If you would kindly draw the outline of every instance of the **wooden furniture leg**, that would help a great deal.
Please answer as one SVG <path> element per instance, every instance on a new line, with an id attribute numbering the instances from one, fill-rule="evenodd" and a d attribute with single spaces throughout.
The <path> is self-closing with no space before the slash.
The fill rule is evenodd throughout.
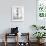
<path id="1" fill-rule="evenodd" d="M 5 46 L 7 46 L 7 37 L 5 33 L 5 39 L 4 43 L 5 41 Z"/>
<path id="2" fill-rule="evenodd" d="M 18 46 L 18 32 L 17 35 L 17 45 L 15 46 Z"/>

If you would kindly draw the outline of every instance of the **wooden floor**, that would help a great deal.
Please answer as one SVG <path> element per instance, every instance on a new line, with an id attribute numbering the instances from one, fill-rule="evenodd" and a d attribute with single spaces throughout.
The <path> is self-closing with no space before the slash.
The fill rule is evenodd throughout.
<path id="1" fill-rule="evenodd" d="M 37 46 L 37 43 L 32 43 L 34 42 L 30 43 L 31 45 L 29 46 Z M 8 46 L 15 46 L 15 43 L 8 43 Z M 0 42 L 0 46 L 5 46 L 3 45 L 5 44 Z M 45 42 L 44 45 L 41 46 L 46 46 L 46 44 Z M 24 44 L 24 46 L 25 46 L 25 45 Z"/>

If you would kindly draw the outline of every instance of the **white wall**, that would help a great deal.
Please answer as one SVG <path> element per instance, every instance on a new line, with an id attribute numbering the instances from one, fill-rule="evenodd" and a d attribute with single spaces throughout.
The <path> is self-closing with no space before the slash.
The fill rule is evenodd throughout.
<path id="1" fill-rule="evenodd" d="M 30 32 L 31 36 L 32 36 L 32 33 L 33 32 L 30 26 L 33 24 L 36 24 L 36 0 L 0 0 L 0 34 L 1 34 L 7 31 L 6 31 L 9 28 L 18 26 L 19 27 L 19 30 L 20 32 Z M 16 6 L 16 5 L 24 6 L 24 9 L 25 10 L 24 13 L 26 14 L 24 15 L 24 21 L 23 22 L 11 22 L 11 8 L 14 5 Z M 7 32 L 8 32 L 8 31 Z"/>
<path id="2" fill-rule="evenodd" d="M 7 29 L 13 27 L 20 26 L 18 27 L 22 26 L 23 29 L 23 22 L 11 22 L 11 9 L 14 4 L 15 6 L 18 5 L 22 6 L 21 5 L 23 6 L 24 4 L 24 0 L 0 0 L 0 31 L 1 29 L 0 33 L 3 33 L 5 29 Z"/>

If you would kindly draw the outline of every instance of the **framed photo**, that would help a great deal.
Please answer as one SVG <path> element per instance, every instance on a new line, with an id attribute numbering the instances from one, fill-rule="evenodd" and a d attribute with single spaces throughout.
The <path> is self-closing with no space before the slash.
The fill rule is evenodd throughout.
<path id="1" fill-rule="evenodd" d="M 40 19 L 46 18 L 46 0 L 37 0 L 37 15 L 39 18 Z"/>
<path id="2" fill-rule="evenodd" d="M 13 6 L 12 9 L 12 21 L 24 21 L 24 6 Z"/>
<path id="3" fill-rule="evenodd" d="M 46 25 L 46 0 L 37 0 L 36 8 L 37 7 L 36 9 L 37 11 L 36 18 L 36 24 L 39 25 Z"/>

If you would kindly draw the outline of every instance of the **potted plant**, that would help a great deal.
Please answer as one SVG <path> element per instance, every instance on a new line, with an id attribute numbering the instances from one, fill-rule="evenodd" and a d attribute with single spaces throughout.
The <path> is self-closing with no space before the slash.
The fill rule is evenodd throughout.
<path id="1" fill-rule="evenodd" d="M 32 25 L 32 27 L 36 29 L 37 30 L 38 30 L 38 26 L 36 25 Z"/>
<path id="2" fill-rule="evenodd" d="M 45 29 L 45 26 L 40 26 L 40 29 Z"/>
<path id="3" fill-rule="evenodd" d="M 41 29 L 45 29 L 45 26 L 41 26 L 33 25 L 31 26 L 37 30 Z"/>
<path id="4" fill-rule="evenodd" d="M 33 35 L 36 37 L 38 42 L 41 43 L 40 41 L 42 38 L 46 38 L 43 36 L 46 36 L 46 33 L 44 32 L 35 32 Z"/>

